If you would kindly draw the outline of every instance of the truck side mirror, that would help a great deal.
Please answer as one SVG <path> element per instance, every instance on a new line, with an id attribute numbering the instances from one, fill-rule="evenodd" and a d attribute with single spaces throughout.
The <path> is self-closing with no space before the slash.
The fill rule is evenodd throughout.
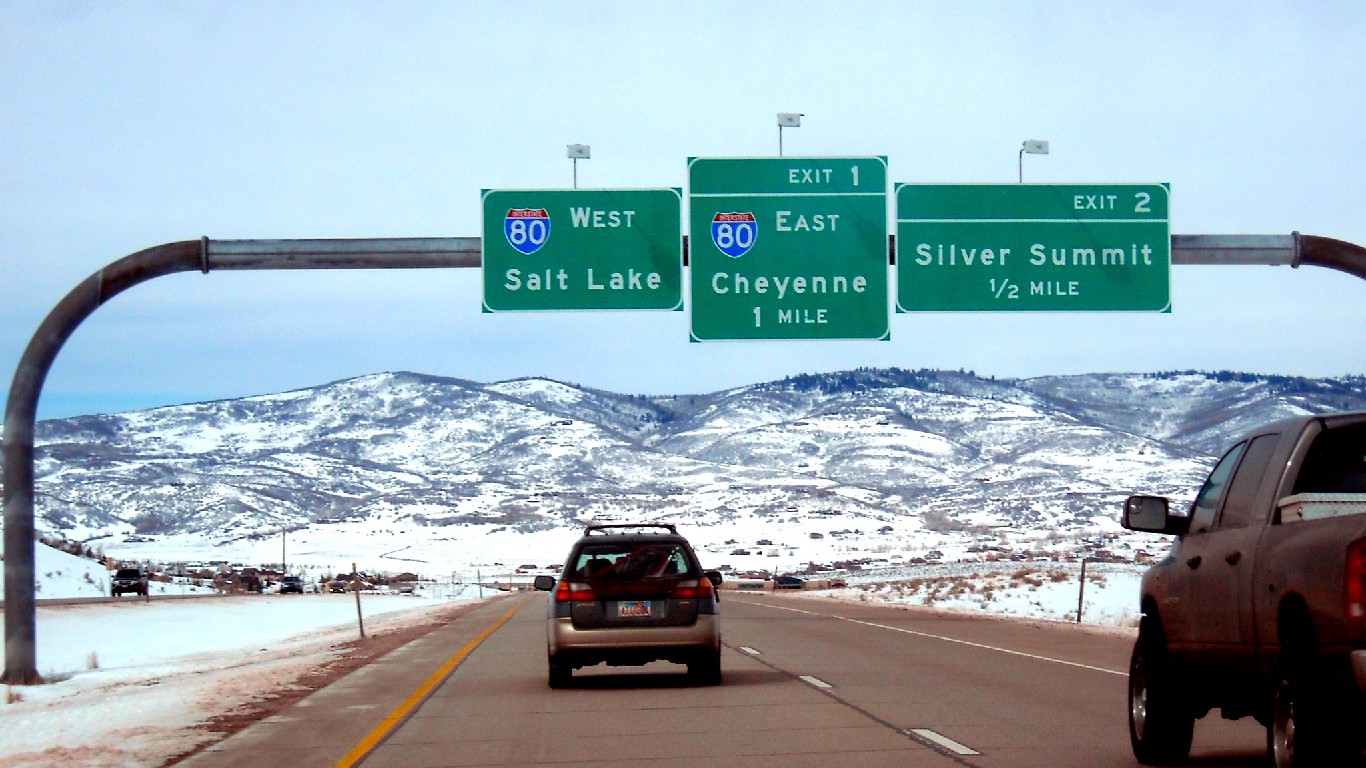
<path id="1" fill-rule="evenodd" d="M 554 591 L 556 584 L 556 578 L 546 575 L 537 575 L 533 581 L 533 586 L 535 590 L 542 591 Z"/>
<path id="2" fill-rule="evenodd" d="M 1170 501 L 1164 497 L 1141 495 L 1136 495 L 1128 498 L 1125 503 L 1121 524 L 1126 529 L 1145 532 L 1180 535 L 1184 533 L 1189 524 L 1189 518 L 1172 516 L 1170 512 Z"/>

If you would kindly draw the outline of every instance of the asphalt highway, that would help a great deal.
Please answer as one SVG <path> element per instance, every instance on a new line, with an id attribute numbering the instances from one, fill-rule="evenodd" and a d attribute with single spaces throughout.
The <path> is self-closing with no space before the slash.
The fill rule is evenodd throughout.
<path id="1" fill-rule="evenodd" d="M 522 595 L 496 600 L 184 762 L 203 767 L 322 766 L 647 766 L 657 768 L 840 766 L 1039 768 L 1135 766 L 1128 744 L 1126 668 L 1133 635 L 1054 623 L 992 619 L 775 595 L 725 593 L 723 601 L 723 684 L 697 687 L 673 664 L 579 670 L 570 688 L 552 691 L 546 683 L 543 595 Z M 1236 768 L 1265 765 L 1264 732 L 1254 721 L 1222 722 L 1215 713 L 1198 722 L 1190 766 Z"/>

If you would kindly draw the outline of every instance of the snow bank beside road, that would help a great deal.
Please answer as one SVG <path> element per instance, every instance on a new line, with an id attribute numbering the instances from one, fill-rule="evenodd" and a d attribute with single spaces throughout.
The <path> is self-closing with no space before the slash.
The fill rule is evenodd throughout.
<path id="1" fill-rule="evenodd" d="M 253 595 L 237 597 L 161 602 L 133 601 L 87 605 L 41 606 L 37 609 L 38 669 L 50 683 L 9 689 L 0 710 L 0 763 L 10 768 L 51 768 L 73 766 L 153 766 L 217 737 L 203 728 L 208 721 L 286 686 L 335 659 L 337 647 L 359 637 L 353 595 Z M 477 599 L 477 588 L 446 598 L 362 594 L 367 636 L 413 624 L 443 607 Z"/>
<path id="2" fill-rule="evenodd" d="M 35 600 L 109 597 L 112 577 L 111 571 L 100 562 L 70 554 L 38 543 L 35 547 Z M 168 583 L 154 580 L 149 583 L 150 595 L 215 594 L 215 590 L 179 583 Z M 0 568 L 0 594 L 3 594 L 4 574 Z"/>
<path id="3" fill-rule="evenodd" d="M 1081 624 L 1125 628 L 1136 627 L 1140 616 L 1139 603 L 1141 577 L 1149 566 L 1139 565 L 1088 563 L 1084 596 L 1081 591 L 1079 563 L 963 563 L 891 569 L 850 577 L 846 588 L 801 592 L 806 596 L 848 601 L 895 603 L 993 615 L 1068 621 L 1076 621 L 1079 598 L 1084 597 Z"/>
<path id="4" fill-rule="evenodd" d="M 285 638 L 335 629 L 358 635 L 356 605 L 352 594 L 291 595 L 246 595 L 208 599 L 164 602 L 135 600 L 87 606 L 46 606 L 38 608 L 39 672 L 47 678 L 85 674 L 90 657 L 98 658 L 98 668 L 107 671 L 155 663 L 182 656 L 236 653 L 245 656 L 273 652 L 277 644 Z M 448 601 L 402 595 L 362 594 L 362 612 L 366 617 L 408 611 L 443 603 Z"/>

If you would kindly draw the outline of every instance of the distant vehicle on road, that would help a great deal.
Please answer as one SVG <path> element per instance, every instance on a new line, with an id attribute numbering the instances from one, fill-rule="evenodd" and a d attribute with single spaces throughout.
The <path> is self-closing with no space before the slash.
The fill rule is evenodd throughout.
<path id="1" fill-rule="evenodd" d="M 604 663 L 613 666 L 640 666 L 660 659 L 687 665 L 689 676 L 704 686 L 721 683 L 721 639 L 716 590 L 722 580 L 718 571 L 703 571 L 690 544 L 671 524 L 590 525 L 571 549 L 559 581 L 547 575 L 535 577 L 535 589 L 551 592 L 547 607 L 547 631 L 549 686 L 556 689 L 569 685 L 574 669 Z"/>
<path id="2" fill-rule="evenodd" d="M 1126 501 L 1122 522 L 1127 529 L 1178 535 L 1170 555 L 1147 572 L 1142 583 L 1140 631 L 1130 663 L 1130 736 L 1135 757 L 1146 764 L 1168 764 L 1185 759 L 1190 748 L 1194 721 L 1216 708 L 1227 719 L 1253 716 L 1267 728 L 1268 746 L 1275 768 L 1354 765 L 1364 744 L 1362 723 L 1366 721 L 1366 412 L 1290 418 L 1252 430 L 1223 455 L 1200 490 L 1190 511 L 1173 512 L 1167 498 L 1134 495 Z"/>
<path id="3" fill-rule="evenodd" d="M 130 592 L 142 596 L 147 596 L 149 580 L 145 572 L 139 568 L 121 568 L 116 571 L 111 581 L 111 596 L 118 596 Z"/>
<path id="4" fill-rule="evenodd" d="M 283 577 L 281 581 L 279 590 L 280 594 L 293 593 L 303 594 L 305 591 L 303 579 L 298 576 L 287 575 Z"/>

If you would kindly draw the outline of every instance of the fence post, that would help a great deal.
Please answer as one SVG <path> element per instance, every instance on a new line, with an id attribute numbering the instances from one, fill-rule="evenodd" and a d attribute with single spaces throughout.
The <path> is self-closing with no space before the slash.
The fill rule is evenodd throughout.
<path id="1" fill-rule="evenodd" d="M 1077 614 L 1077 623 L 1081 623 L 1083 614 L 1084 604 L 1084 597 L 1086 578 L 1086 572 L 1087 560 L 1084 556 L 1081 561 L 1079 594 Z"/>
<path id="2" fill-rule="evenodd" d="M 352 563 L 353 573 L 353 581 L 352 583 L 355 599 L 360 637 L 365 639 L 365 633 L 361 608 L 360 593 L 360 580 L 355 562 Z"/>

